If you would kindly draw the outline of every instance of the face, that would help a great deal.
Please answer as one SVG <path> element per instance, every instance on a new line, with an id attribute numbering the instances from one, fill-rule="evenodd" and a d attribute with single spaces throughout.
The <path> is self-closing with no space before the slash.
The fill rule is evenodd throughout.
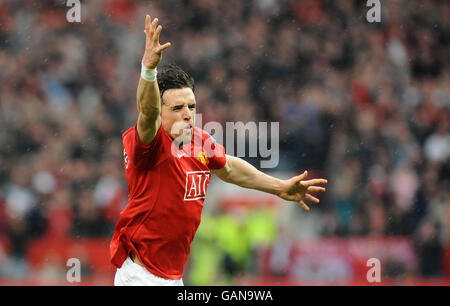
<path id="1" fill-rule="evenodd" d="M 190 142 L 193 134 L 193 130 L 195 123 L 196 100 L 192 89 L 188 88 L 183 88 L 179 89 L 170 89 L 165 91 L 162 97 L 161 119 L 163 129 L 170 135 L 172 139 L 176 139 L 180 142 L 186 144 Z"/>

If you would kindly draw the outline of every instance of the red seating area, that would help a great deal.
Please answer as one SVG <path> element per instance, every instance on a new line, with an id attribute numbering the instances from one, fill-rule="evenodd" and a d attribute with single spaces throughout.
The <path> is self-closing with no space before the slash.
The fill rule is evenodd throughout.
<path id="1" fill-rule="evenodd" d="M 56 239 L 49 236 L 32 241 L 27 247 L 26 258 L 29 274 L 28 276 L 17 281 L 0 277 L 0 285 L 71 285 L 71 284 L 64 279 L 71 266 L 67 266 L 68 259 L 73 258 L 78 258 L 83 266 L 81 276 L 81 283 L 73 283 L 72 285 L 112 285 L 115 271 L 115 267 L 110 263 L 109 244 L 109 239 L 101 238 L 92 238 L 74 239 L 72 238 Z M 61 272 L 59 278 L 49 280 L 41 279 L 39 272 L 49 267 L 56 269 Z M 5 253 L 9 253 L 9 241 L 4 237 L 0 237 L 0 246 Z"/>
<path id="2" fill-rule="evenodd" d="M 62 260 L 62 264 L 66 265 L 67 259 L 72 258 L 78 258 L 83 261 L 93 270 L 100 273 L 109 273 L 116 270 L 110 263 L 109 245 L 109 241 L 103 238 L 73 239 L 59 240 L 44 238 L 31 243 L 28 249 L 27 256 L 29 264 L 33 268 L 39 268 L 46 262 L 48 258 L 56 255 L 58 259 Z"/>
<path id="3" fill-rule="evenodd" d="M 115 267 L 110 264 L 109 255 L 109 239 L 99 238 L 71 239 L 55 239 L 50 236 L 32 241 L 27 249 L 27 261 L 29 265 L 30 276 L 16 281 L 0 277 L 0 285 L 112 285 L 115 271 Z M 294 254 L 305 256 L 307 253 L 316 254 L 325 248 L 334 255 L 349 258 L 354 270 L 354 277 L 350 279 L 342 279 L 342 281 L 329 281 L 325 280 L 309 281 L 295 279 L 295 273 L 289 272 L 283 276 L 275 277 L 269 272 L 270 266 L 268 260 L 271 252 L 270 248 L 260 254 L 261 275 L 256 277 L 245 277 L 238 280 L 237 285 L 277 285 L 281 286 L 290 285 L 354 285 L 358 286 L 371 285 L 378 285 L 368 283 L 364 278 L 367 268 L 360 258 L 356 258 L 359 252 L 361 256 L 364 251 L 358 251 L 352 250 L 352 245 L 371 245 L 370 239 L 358 239 L 351 241 L 339 241 L 339 239 L 322 239 L 310 245 L 302 248 L 300 244 L 292 250 Z M 69 283 L 64 278 L 51 281 L 39 279 L 37 272 L 49 265 L 58 266 L 66 272 L 71 268 L 66 265 L 69 258 L 78 258 L 87 269 L 88 274 L 82 274 L 81 283 Z M 444 260 L 445 273 L 441 278 L 427 279 L 418 278 L 412 275 L 401 279 L 383 278 L 381 285 L 450 285 L 450 245 L 446 246 Z M 405 243 L 405 247 L 399 247 L 397 251 L 392 251 L 391 255 L 397 254 L 406 258 L 409 251 L 405 241 L 398 237 L 393 239 L 380 238 L 378 243 L 382 242 L 382 246 Z M 9 253 L 9 244 L 6 238 L 0 236 L 0 245 L 4 252 Z M 299 260 L 300 257 L 294 256 L 291 258 Z M 308 262 L 308 256 L 302 259 Z M 414 258 L 410 259 L 414 262 Z"/>

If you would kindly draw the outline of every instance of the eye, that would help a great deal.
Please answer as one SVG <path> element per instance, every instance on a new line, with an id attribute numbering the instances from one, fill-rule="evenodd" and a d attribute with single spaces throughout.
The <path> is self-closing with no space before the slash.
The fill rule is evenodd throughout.
<path id="1" fill-rule="evenodd" d="M 173 107 L 173 110 L 177 111 L 182 109 L 182 106 L 177 106 Z"/>
<path id="2" fill-rule="evenodd" d="M 196 107 L 196 105 L 194 104 L 192 104 L 190 105 L 189 106 L 190 109 L 195 109 Z"/>

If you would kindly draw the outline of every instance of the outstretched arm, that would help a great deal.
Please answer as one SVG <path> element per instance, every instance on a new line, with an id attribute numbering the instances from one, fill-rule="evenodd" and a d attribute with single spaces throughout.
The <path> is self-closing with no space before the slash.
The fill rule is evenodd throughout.
<path id="1" fill-rule="evenodd" d="M 160 114 L 161 110 L 160 93 L 156 77 L 152 80 L 146 80 L 141 77 L 138 84 L 137 95 L 137 107 L 139 114 L 137 126 L 137 130 L 141 141 L 146 144 L 150 143 L 155 136 L 160 126 L 161 122 Z M 162 25 L 157 26 L 158 20 L 156 17 L 151 23 L 151 18 L 147 14 L 145 22 L 145 31 L 146 39 L 145 50 L 142 62 L 142 71 L 150 69 L 150 72 L 156 73 L 156 68 L 162 58 L 162 52 L 172 44 L 168 43 L 161 46 L 159 42 L 159 37 L 162 30 Z"/>
<path id="2" fill-rule="evenodd" d="M 325 188 L 316 185 L 326 184 L 328 180 L 322 179 L 317 179 L 305 180 L 308 174 L 306 171 L 300 175 L 291 178 L 287 180 L 281 180 L 268 175 L 260 171 L 245 161 L 239 158 L 227 155 L 227 161 L 225 167 L 219 170 L 211 171 L 222 180 L 226 182 L 234 184 L 243 187 L 257 190 L 276 195 L 285 200 L 298 202 L 305 210 L 309 211 L 311 209 L 304 203 L 304 198 L 316 204 L 321 201 L 309 193 L 313 192 L 324 192 Z"/>

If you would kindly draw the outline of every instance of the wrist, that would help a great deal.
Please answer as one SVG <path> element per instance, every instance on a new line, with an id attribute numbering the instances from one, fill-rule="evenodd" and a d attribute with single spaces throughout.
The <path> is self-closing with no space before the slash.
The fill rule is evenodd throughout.
<path id="1" fill-rule="evenodd" d="M 146 68 L 142 62 L 141 64 L 141 78 L 149 82 L 155 82 L 157 78 L 157 69 L 156 67 L 152 69 Z"/>
<path id="2" fill-rule="evenodd" d="M 275 184 L 276 187 L 275 188 L 273 194 L 279 196 L 285 189 L 286 182 L 285 181 L 280 179 L 276 179 Z"/>

